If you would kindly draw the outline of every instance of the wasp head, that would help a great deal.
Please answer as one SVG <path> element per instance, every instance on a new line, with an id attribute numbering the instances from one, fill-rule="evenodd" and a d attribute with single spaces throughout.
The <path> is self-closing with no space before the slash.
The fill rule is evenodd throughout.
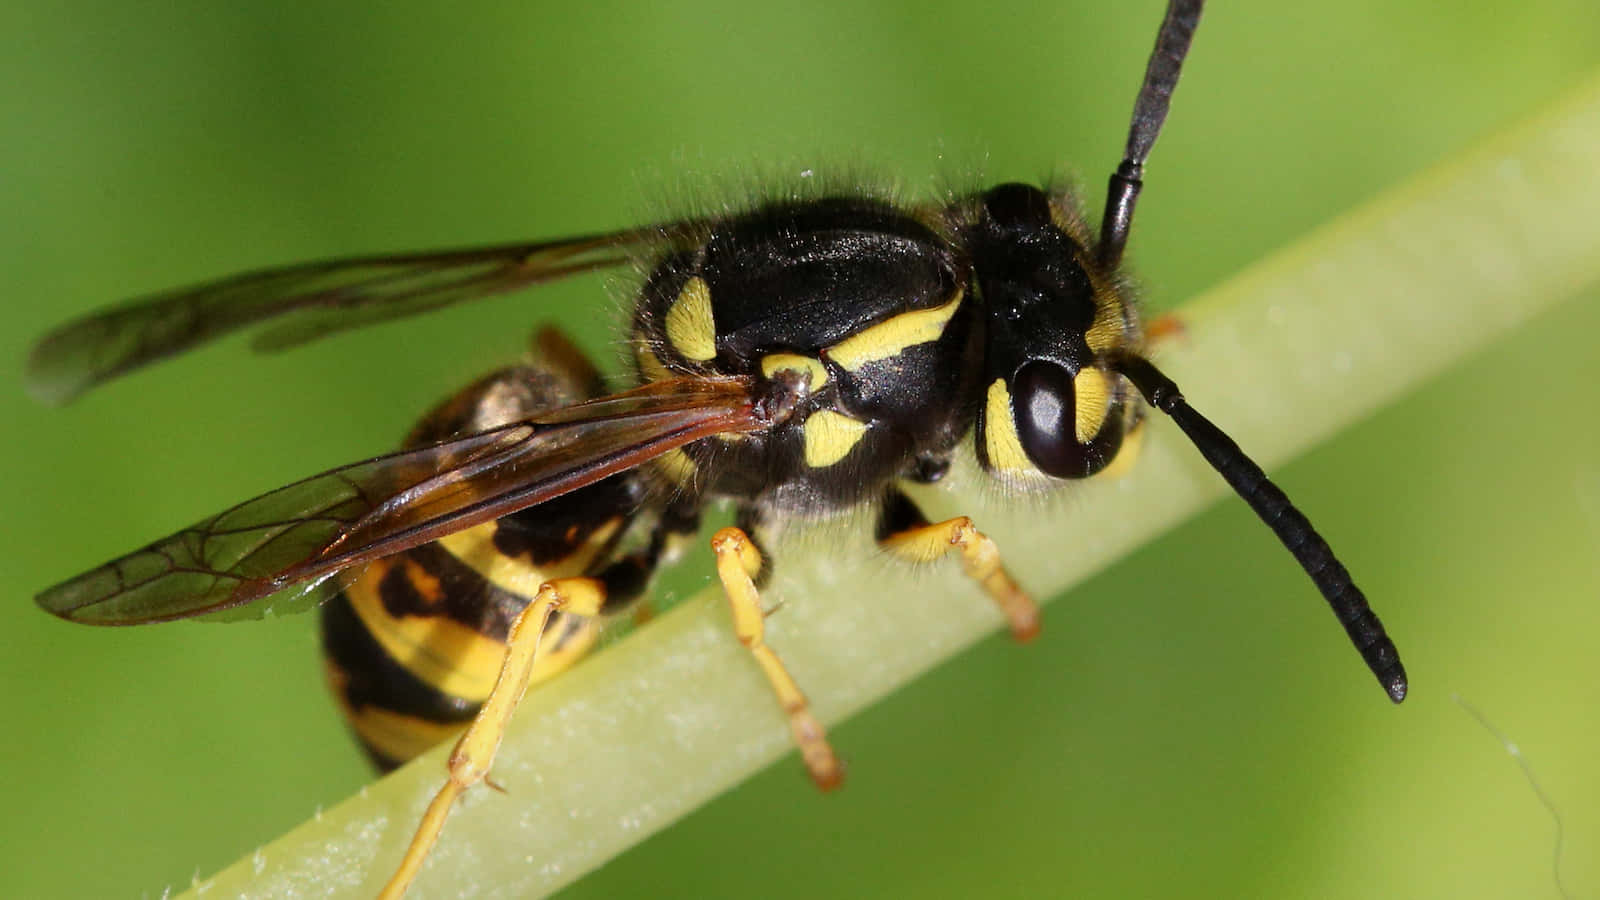
<path id="1" fill-rule="evenodd" d="M 1097 473 L 1112 462 L 1139 414 L 1131 386 L 1111 367 L 1115 355 L 1139 349 L 1139 326 L 1116 273 L 1098 262 L 1089 232 L 1069 193 L 1048 193 L 1030 185 L 1006 183 L 979 196 L 974 221 L 964 232 L 972 261 L 976 293 L 986 313 L 985 401 L 980 411 L 976 433 L 979 460 L 988 471 L 1016 481 L 1032 477 L 1081 478 Z"/>

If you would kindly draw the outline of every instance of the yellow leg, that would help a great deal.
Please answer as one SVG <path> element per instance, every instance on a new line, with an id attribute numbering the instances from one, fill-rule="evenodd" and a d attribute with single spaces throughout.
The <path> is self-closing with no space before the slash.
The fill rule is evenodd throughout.
<path id="1" fill-rule="evenodd" d="M 448 763 L 448 778 L 429 805 L 396 872 L 380 894 L 378 900 L 397 900 L 405 893 L 437 839 L 456 799 L 467 789 L 486 779 L 508 722 L 524 694 L 540 652 L 541 639 L 551 615 L 559 609 L 590 617 L 597 614 L 606 596 L 602 583 L 591 578 L 574 577 L 553 580 L 541 586 L 534 600 L 514 619 L 507 641 L 507 652 L 493 690 L 470 726 L 457 743 Z"/>
<path id="2" fill-rule="evenodd" d="M 884 548 L 904 558 L 917 562 L 931 562 L 952 551 L 960 550 L 966 574 L 979 583 L 1007 618 L 1013 638 L 1023 643 L 1036 637 L 1040 629 L 1040 616 L 1037 606 L 1004 569 L 997 544 L 977 529 L 970 518 L 961 516 L 938 523 L 915 526 L 884 537 L 880 542 Z"/>
<path id="3" fill-rule="evenodd" d="M 843 769 L 827 740 L 824 728 L 811 712 L 806 697 L 774 651 L 764 643 L 764 615 L 753 579 L 762 566 L 761 554 L 747 534 L 739 528 L 729 527 L 717 531 L 712 540 L 718 575 L 730 604 L 736 636 L 755 658 L 771 685 L 789 722 L 798 749 L 814 783 L 824 791 L 836 789 L 843 781 Z"/>

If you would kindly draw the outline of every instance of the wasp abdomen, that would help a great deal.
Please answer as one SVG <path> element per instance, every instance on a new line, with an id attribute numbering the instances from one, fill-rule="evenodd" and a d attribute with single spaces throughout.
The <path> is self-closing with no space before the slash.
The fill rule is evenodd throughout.
<path id="1" fill-rule="evenodd" d="M 368 564 L 323 608 L 323 646 L 330 684 L 359 740 L 380 768 L 391 769 L 461 731 L 492 691 L 504 657 L 510 624 L 549 580 L 590 574 L 607 564 L 641 498 L 636 482 L 628 477 L 614 477 L 529 509 Z M 522 365 L 491 374 L 430 412 L 406 440 L 409 446 L 426 444 L 463 431 L 489 428 L 588 398 L 593 380 L 589 372 L 569 373 Z M 601 629 L 597 619 L 556 612 L 546 625 L 541 657 L 531 679 L 537 683 L 563 671 L 591 649 Z"/>

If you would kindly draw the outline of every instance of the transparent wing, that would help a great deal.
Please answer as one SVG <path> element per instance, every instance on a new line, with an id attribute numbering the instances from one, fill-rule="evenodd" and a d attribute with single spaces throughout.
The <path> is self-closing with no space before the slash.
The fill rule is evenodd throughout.
<path id="1" fill-rule="evenodd" d="M 166 538 L 44 591 L 36 600 L 46 610 L 68 620 L 90 624 L 137 624 L 230 611 L 228 618 L 258 617 L 269 611 L 295 611 L 311 604 L 286 602 L 326 595 L 328 579 L 342 570 L 390 555 L 539 503 L 636 466 L 674 448 L 720 433 L 756 431 L 770 426 L 742 380 L 688 379 L 662 382 L 481 433 L 336 468 L 237 505 Z"/>
<path id="2" fill-rule="evenodd" d="M 63 403 L 100 383 L 160 359 L 182 353 L 206 341 L 277 317 L 283 320 L 257 337 L 257 349 L 281 350 L 338 331 L 441 308 L 448 305 L 628 262 L 636 253 L 656 245 L 673 246 L 689 240 L 699 226 L 693 221 L 573 239 L 425 253 L 356 257 L 266 269 L 132 300 L 67 324 L 44 337 L 32 350 L 27 369 L 28 390 L 46 403 Z"/>

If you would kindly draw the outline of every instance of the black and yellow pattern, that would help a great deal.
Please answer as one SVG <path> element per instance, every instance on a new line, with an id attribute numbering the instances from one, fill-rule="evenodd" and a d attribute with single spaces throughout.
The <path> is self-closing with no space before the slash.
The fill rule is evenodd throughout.
<path id="1" fill-rule="evenodd" d="M 1165 412 L 1301 563 L 1392 700 L 1404 699 L 1408 683 L 1396 649 L 1346 570 L 1286 496 L 1150 362 L 1122 260 L 1144 169 L 1200 12 L 1200 0 L 1171 0 L 1135 111 L 1125 157 L 1112 176 L 1098 235 L 1071 192 L 1010 183 L 916 207 L 867 193 L 781 198 L 737 212 L 590 237 L 454 251 L 337 260 L 252 273 L 127 304 L 62 329 L 38 344 L 32 370 L 39 389 L 61 397 L 262 318 L 292 317 L 273 337 L 282 341 L 633 261 L 645 273 L 628 328 L 633 387 L 607 396 L 599 372 L 554 331 L 539 336 L 535 362 L 491 373 L 430 412 L 396 453 L 344 466 L 251 500 L 41 593 L 43 607 L 73 621 L 110 625 L 260 610 L 278 601 L 327 598 L 323 622 L 329 679 L 360 739 L 380 766 L 394 766 L 461 729 L 441 786 L 383 897 L 399 896 L 416 876 L 459 794 L 486 779 L 507 723 L 527 687 L 567 669 L 592 646 L 602 622 L 642 596 L 653 573 L 715 503 L 732 506 L 736 524 L 712 537 L 717 576 L 731 608 L 733 632 L 765 675 L 813 780 L 824 790 L 839 785 L 843 770 L 797 679 L 766 640 L 761 592 L 774 574 L 774 534 L 786 521 L 875 512 L 879 547 L 917 565 L 954 555 L 1023 641 L 1038 632 L 1038 609 L 1003 566 L 1000 548 L 965 515 L 931 523 L 905 493 L 908 485 L 940 481 L 965 445 L 1000 486 L 1033 488 L 1118 470 L 1130 458 L 1148 406 Z"/>
<path id="2" fill-rule="evenodd" d="M 594 574 L 608 565 L 643 496 L 636 479 L 620 476 L 364 566 L 322 610 L 324 655 L 330 684 L 358 738 L 380 769 L 391 769 L 461 731 L 491 695 L 500 672 L 512 623 L 548 580 Z M 463 432 L 481 431 L 587 399 L 599 391 L 600 375 L 558 333 L 541 333 L 537 363 L 503 369 L 478 381 L 428 414 L 407 439 L 407 446 L 424 446 Z M 602 624 L 598 619 L 556 612 L 548 620 L 532 684 L 560 674 L 593 647 Z"/>

